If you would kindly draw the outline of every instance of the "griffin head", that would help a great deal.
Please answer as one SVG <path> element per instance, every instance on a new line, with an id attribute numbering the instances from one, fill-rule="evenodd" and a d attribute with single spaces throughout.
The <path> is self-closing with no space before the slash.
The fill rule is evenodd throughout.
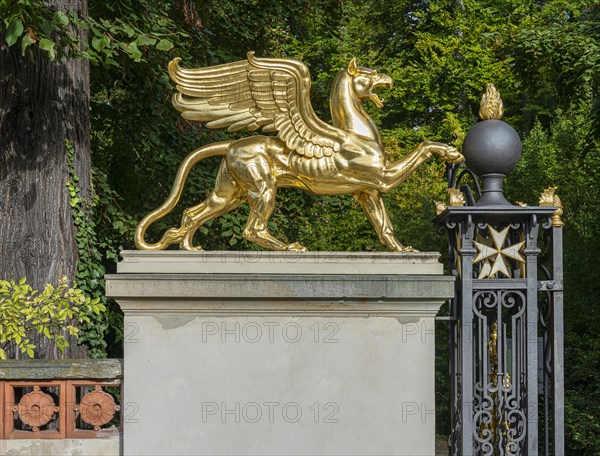
<path id="1" fill-rule="evenodd" d="M 393 82 L 390 76 L 385 74 L 381 74 L 374 70 L 358 66 L 355 58 L 353 58 L 349 64 L 347 70 L 348 74 L 353 78 L 352 83 L 352 87 L 357 97 L 362 101 L 371 100 L 380 110 L 383 106 L 383 101 L 372 91 L 375 89 L 382 86 L 388 86 L 390 90 L 393 88 Z"/>

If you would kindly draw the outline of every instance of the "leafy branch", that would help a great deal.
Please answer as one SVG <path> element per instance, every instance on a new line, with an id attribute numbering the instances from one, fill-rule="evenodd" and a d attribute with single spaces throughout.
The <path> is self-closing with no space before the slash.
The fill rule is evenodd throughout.
<path id="1" fill-rule="evenodd" d="M 3 13 L 0 30 L 4 32 L 4 40 L 8 46 L 20 46 L 22 55 L 31 55 L 33 48 L 39 48 L 49 60 L 64 58 L 84 58 L 95 64 L 110 66 L 119 66 L 118 58 L 123 56 L 136 62 L 144 61 L 144 55 L 153 50 L 168 51 L 174 47 L 173 41 L 179 41 L 187 36 L 186 32 L 179 31 L 171 19 L 163 16 L 157 17 L 155 21 L 131 22 L 116 18 L 111 21 L 104 19 L 97 20 L 92 17 L 84 17 L 74 11 L 60 11 L 47 6 L 41 0 L 0 0 L 0 9 Z"/>
<path id="2" fill-rule="evenodd" d="M 24 277 L 18 282 L 0 280 L 0 359 L 7 359 L 6 350 L 16 347 L 31 358 L 35 355 L 35 346 L 30 339 L 32 334 L 37 333 L 48 339 L 53 339 L 58 349 L 62 352 L 69 344 L 65 337 L 65 332 L 76 337 L 79 333 L 79 329 L 74 323 L 84 323 L 90 320 L 89 315 L 94 314 L 98 315 L 106 310 L 105 306 L 99 302 L 98 298 L 92 299 L 84 295 L 83 291 L 70 284 L 66 277 L 61 277 L 57 286 L 49 284 L 41 291 L 32 289 Z"/>

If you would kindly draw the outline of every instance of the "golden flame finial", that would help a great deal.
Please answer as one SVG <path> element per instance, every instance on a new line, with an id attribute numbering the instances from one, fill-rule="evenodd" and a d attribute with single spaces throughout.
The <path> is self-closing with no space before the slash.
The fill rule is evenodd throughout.
<path id="1" fill-rule="evenodd" d="M 492 119 L 499 120 L 502 118 L 504 112 L 502 99 L 501 99 L 500 94 L 496 89 L 493 84 L 488 84 L 481 100 L 479 112 L 479 116 L 481 120 L 488 120 Z"/>

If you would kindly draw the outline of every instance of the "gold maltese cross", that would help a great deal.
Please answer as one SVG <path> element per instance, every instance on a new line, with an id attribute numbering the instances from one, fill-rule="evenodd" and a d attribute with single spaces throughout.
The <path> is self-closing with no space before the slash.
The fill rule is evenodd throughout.
<path id="1" fill-rule="evenodd" d="M 506 257 L 512 259 L 518 262 L 525 263 L 525 259 L 520 252 L 526 242 L 522 241 L 516 244 L 503 248 L 510 227 L 505 228 L 499 232 L 490 226 L 488 228 L 491 238 L 491 245 L 481 242 L 473 241 L 478 251 L 473 261 L 474 264 L 484 261 L 478 279 L 489 278 L 500 272 L 508 278 L 511 277 L 506 261 Z M 484 239 L 479 240 L 484 241 Z"/>

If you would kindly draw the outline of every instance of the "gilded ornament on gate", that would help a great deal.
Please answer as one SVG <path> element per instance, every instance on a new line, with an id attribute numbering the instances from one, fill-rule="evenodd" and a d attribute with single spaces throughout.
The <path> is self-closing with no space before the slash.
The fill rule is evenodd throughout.
<path id="1" fill-rule="evenodd" d="M 551 216 L 552 225 L 556 227 L 561 227 L 565 225 L 561 218 L 563 214 L 563 205 L 559 196 L 555 192 L 558 187 L 550 187 L 545 189 L 541 195 L 539 201 L 539 206 L 556 206 L 557 208 L 552 217 Z"/>
<path id="2" fill-rule="evenodd" d="M 446 210 L 448 206 L 465 206 L 466 202 L 464 195 L 459 189 L 453 188 L 449 188 L 447 189 L 449 197 L 447 206 L 445 203 L 439 201 L 435 201 L 436 211 L 436 215 L 440 215 L 444 211 Z"/>
<path id="3" fill-rule="evenodd" d="M 492 406 L 488 413 L 490 420 L 483 420 L 479 427 L 479 432 L 481 439 L 487 434 L 491 434 L 491 442 L 495 448 L 500 446 L 504 454 L 512 454 L 508 449 L 509 445 L 507 437 L 511 424 L 510 412 L 506 403 L 503 399 L 504 393 L 511 390 L 511 375 L 507 372 L 503 373 L 499 372 L 498 347 L 498 323 L 494 322 L 491 327 L 490 338 L 488 343 L 489 377 L 489 393 Z M 498 384 L 498 377 L 501 377 L 501 388 Z"/>
<path id="4" fill-rule="evenodd" d="M 491 238 L 488 240 L 480 236 L 478 241 L 472 241 L 477 249 L 477 254 L 473 260 L 473 265 L 483 261 L 478 279 L 491 278 L 500 273 L 508 278 L 512 277 L 505 258 L 513 259 L 518 263 L 525 264 L 525 259 L 521 253 L 525 244 L 525 240 L 515 244 L 504 247 L 510 227 L 506 227 L 500 231 L 496 231 L 495 229 L 488 225 L 488 230 Z"/>
<path id="5" fill-rule="evenodd" d="M 435 205 L 436 215 L 439 215 L 447 209 L 447 205 L 445 203 L 438 201 L 434 201 Z"/>
<path id="6" fill-rule="evenodd" d="M 458 206 L 463 206 L 467 203 L 466 202 L 464 195 L 460 189 L 453 188 L 449 188 L 447 189 L 449 196 L 449 206 L 457 207 Z"/>
<path id="7" fill-rule="evenodd" d="M 207 68 L 187 69 L 180 67 L 178 58 L 169 63 L 169 73 L 177 88 L 172 103 L 185 119 L 205 122 L 208 128 L 225 128 L 230 132 L 259 130 L 274 136 L 257 135 L 206 145 L 190 153 L 180 165 L 171 193 L 165 202 L 141 221 L 136 229 L 135 242 L 139 249 L 160 250 L 174 243 L 187 250 L 202 250 L 193 244 L 194 233 L 205 223 L 246 203 L 250 205 L 250 214 L 243 233 L 244 238 L 265 248 L 276 250 L 306 251 L 298 242 L 285 243 L 269 233 L 268 222 L 274 208 L 277 189 L 283 187 L 301 188 L 318 195 L 351 194 L 362 207 L 377 233 L 382 244 L 392 251 L 414 251 L 411 247 L 403 247 L 396 238 L 381 196 L 402 183 L 422 163 L 434 154 L 451 163 L 463 162 L 463 157 L 455 148 L 442 143 L 425 141 L 401 160 L 391 163 L 387 160 L 379 131 L 363 107 L 363 102 L 372 101 L 379 109 L 384 105 L 374 90 L 383 86 L 392 87 L 392 78 L 373 70 L 358 66 L 355 59 L 338 73 L 331 90 L 330 103 L 333 126 L 316 117 L 310 102 L 310 75 L 307 67 L 299 61 L 280 58 L 257 58 L 251 51 L 246 60 Z M 151 224 L 171 211 L 179 200 L 189 170 L 202 159 L 216 156 L 223 157 L 214 188 L 206 200 L 196 206 L 185 209 L 180 227 L 168 229 L 157 243 L 150 243 L 145 240 L 145 232 Z"/>

